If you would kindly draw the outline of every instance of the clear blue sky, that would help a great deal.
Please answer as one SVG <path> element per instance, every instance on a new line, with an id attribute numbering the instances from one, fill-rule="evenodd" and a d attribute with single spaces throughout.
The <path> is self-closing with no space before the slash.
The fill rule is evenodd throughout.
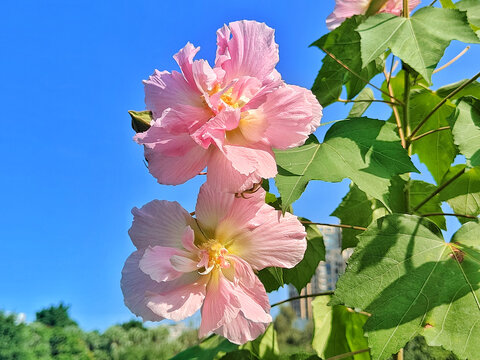
<path id="1" fill-rule="evenodd" d="M 276 40 L 280 46 L 280 61 L 278 69 L 288 83 L 310 87 L 321 64 L 321 52 L 307 46 L 326 32 L 325 18 L 333 10 L 334 0 L 266 1 L 124 1 L 2 1 L 0 29 L 0 97 L 2 130 L 0 134 L 1 171 L 0 188 L 0 309 L 27 313 L 27 320 L 33 320 L 35 312 L 43 307 L 63 301 L 72 305 L 72 316 L 86 329 L 102 329 L 133 317 L 124 305 L 119 283 L 123 262 L 134 249 L 127 234 L 132 219 L 130 210 L 155 198 L 179 201 L 188 210 L 193 211 L 198 189 L 204 179 L 199 178 L 177 187 L 158 185 L 142 163 L 143 149 L 132 141 L 133 134 L 127 109 L 144 110 L 142 81 L 156 69 L 167 70 L 177 69 L 172 56 L 188 41 L 202 48 L 198 56 L 213 62 L 216 45 L 215 31 L 225 23 L 242 19 L 263 21 L 276 30 Z M 339 184 L 315 183 L 310 185 L 303 198 L 294 205 L 298 213 L 318 221 L 337 221 L 329 216 L 347 190 L 348 181 Z M 478 71 L 479 48 L 472 50 L 452 67 L 433 78 L 437 86 L 447 83 L 449 75 L 456 79 L 467 77 Z M 325 109 L 324 122 L 343 118 L 349 111 L 340 103 Z M 444 58 L 449 60 L 464 47 L 456 43 Z M 370 116 L 385 117 L 389 113 L 378 108 L 370 111 Z M 285 291 L 280 291 L 272 300 L 285 297 Z M 322 139 L 326 127 L 317 132 Z"/>

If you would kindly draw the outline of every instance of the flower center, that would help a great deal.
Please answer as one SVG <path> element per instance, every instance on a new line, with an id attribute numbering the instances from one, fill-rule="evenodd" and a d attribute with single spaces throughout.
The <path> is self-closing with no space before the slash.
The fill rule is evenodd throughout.
<path id="1" fill-rule="evenodd" d="M 214 239 L 211 239 L 205 243 L 201 247 L 201 257 L 197 267 L 204 267 L 206 271 L 204 271 L 199 274 L 206 274 L 210 273 L 214 269 L 218 269 L 229 268 L 231 264 L 230 263 L 227 258 L 228 251 L 221 243 Z"/>

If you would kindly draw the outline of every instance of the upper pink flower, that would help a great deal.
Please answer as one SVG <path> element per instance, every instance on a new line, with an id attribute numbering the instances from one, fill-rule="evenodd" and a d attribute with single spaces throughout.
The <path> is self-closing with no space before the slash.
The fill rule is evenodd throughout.
<path id="1" fill-rule="evenodd" d="M 347 18 L 357 15 L 361 15 L 366 13 L 372 0 L 336 0 L 334 11 L 328 16 L 326 21 L 328 29 L 332 30 L 336 28 Z M 403 0 L 388 0 L 378 12 L 379 13 L 390 13 L 399 16 L 402 14 L 403 8 Z M 420 4 L 421 0 L 409 0 L 409 11 L 412 11 L 416 6 Z"/>
<path id="2" fill-rule="evenodd" d="M 238 192 L 248 189 L 263 178 L 275 177 L 277 170 L 272 148 L 284 149 L 301 145 L 319 125 L 323 110 L 310 90 L 284 83 L 275 68 L 279 59 L 278 46 L 274 40 L 274 30 L 263 23 L 252 21 L 239 21 L 223 27 L 217 31 L 217 50 L 215 64 L 213 68 L 204 60 L 192 60 L 199 50 L 189 43 L 174 56 L 182 72 L 156 71 L 149 79 L 144 81 L 147 109 L 152 111 L 154 120 L 150 129 L 135 136 L 137 142 L 144 145 L 150 172 L 156 177 L 159 183 L 177 185 L 195 176 L 207 166 L 208 170 L 207 182 L 227 191 Z"/>
<path id="3" fill-rule="evenodd" d="M 265 289 L 253 271 L 270 266 L 292 268 L 303 258 L 306 248 L 305 229 L 296 217 L 288 213 L 284 215 L 264 202 L 265 191 L 261 189 L 246 199 L 212 189 L 207 183 L 200 189 L 194 218 L 176 202 L 154 200 L 139 209 L 133 208 L 134 219 L 129 234 L 137 250 L 127 259 L 122 274 L 121 284 L 126 304 L 132 312 L 146 320 L 157 321 L 164 319 L 181 320 L 201 309 L 202 319 L 199 331 L 199 337 L 215 332 L 238 344 L 247 342 L 262 334 L 271 321 L 269 301 Z"/>

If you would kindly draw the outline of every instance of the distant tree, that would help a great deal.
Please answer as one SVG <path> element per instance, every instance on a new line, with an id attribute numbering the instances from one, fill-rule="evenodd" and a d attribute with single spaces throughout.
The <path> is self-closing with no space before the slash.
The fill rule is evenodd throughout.
<path id="1" fill-rule="evenodd" d="M 0 311 L 0 359 L 5 360 L 15 360 L 20 359 L 31 360 L 35 359 L 33 354 L 30 349 L 26 346 L 28 337 L 27 330 L 27 326 L 24 324 L 16 324 L 17 319 L 16 315 L 7 315 Z"/>
<path id="2" fill-rule="evenodd" d="M 137 328 L 143 330 L 147 330 L 144 326 L 142 322 L 137 320 L 130 320 L 130 321 L 120 324 L 120 325 L 123 329 L 127 331 L 133 328 Z"/>
<path id="3" fill-rule="evenodd" d="M 296 328 L 294 324 L 297 318 L 295 311 L 289 305 L 280 307 L 280 312 L 276 317 L 274 321 L 274 326 L 278 336 L 278 341 L 281 352 L 286 354 L 301 351 L 313 352 L 311 344 L 313 333 L 313 325 L 311 321 L 305 323 L 303 329 Z"/>
<path id="4" fill-rule="evenodd" d="M 92 353 L 89 348 L 87 343 L 85 340 L 83 331 L 76 326 L 70 326 L 62 327 L 58 326 L 51 329 L 51 335 L 49 339 L 51 354 L 52 358 L 56 360 L 93 360 L 94 358 Z"/>
<path id="5" fill-rule="evenodd" d="M 70 306 L 61 303 L 57 306 L 51 306 L 40 311 L 36 313 L 36 321 L 51 327 L 64 327 L 73 325 L 77 326 L 77 323 L 71 319 L 68 313 Z"/>

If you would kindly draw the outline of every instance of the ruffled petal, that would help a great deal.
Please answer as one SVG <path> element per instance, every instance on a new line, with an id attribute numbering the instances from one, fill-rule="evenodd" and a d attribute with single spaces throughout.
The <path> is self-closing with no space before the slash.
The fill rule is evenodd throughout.
<path id="1" fill-rule="evenodd" d="M 183 75 L 192 88 L 197 89 L 196 83 L 193 76 L 192 63 L 193 65 L 193 59 L 200 49 L 200 47 L 195 48 L 194 45 L 188 42 L 185 47 L 181 49 L 178 53 L 173 56 L 175 60 L 178 64 L 181 70 Z"/>
<path id="2" fill-rule="evenodd" d="M 261 178 L 269 178 L 274 177 L 277 173 L 277 168 L 273 151 L 268 147 L 261 144 L 256 144 L 251 147 L 232 145 L 224 145 L 224 150 L 226 158 L 231 162 L 233 167 L 242 175 L 249 175 L 254 173 Z"/>
<path id="3" fill-rule="evenodd" d="M 240 310 L 241 304 L 235 295 L 234 284 L 227 279 L 220 271 L 212 271 L 211 274 L 210 280 L 207 286 L 207 291 L 202 310 L 202 319 L 199 331 L 199 337 L 203 337 L 209 333 L 217 329 L 224 324 L 230 322 L 237 317 Z"/>
<path id="4" fill-rule="evenodd" d="M 320 120 L 322 116 L 322 108 L 311 91 L 297 86 L 288 85 L 278 89 L 267 96 L 266 101 L 259 109 L 268 124 L 265 133 L 265 137 L 271 146 L 275 148 L 282 149 L 299 146 L 303 144 L 310 134 L 313 133 L 320 124 Z"/>
<path id="5" fill-rule="evenodd" d="M 153 200 L 139 209 L 135 207 L 131 210 L 134 217 L 129 233 L 133 243 L 138 249 L 143 249 L 152 246 L 161 246 L 173 248 L 182 248 L 182 239 L 188 226 L 193 220 L 189 213 L 185 210 L 176 202 Z"/>
<path id="6" fill-rule="evenodd" d="M 328 16 L 326 20 L 327 27 L 330 31 L 336 28 L 346 19 L 355 15 L 365 14 L 370 4 L 370 0 L 336 0 L 334 11 Z"/>
<path id="7" fill-rule="evenodd" d="M 184 147 L 182 151 L 186 151 L 182 154 L 177 156 L 170 156 L 162 152 L 161 149 L 157 149 L 156 143 L 153 148 L 145 147 L 145 157 L 148 162 L 148 167 L 150 172 L 157 180 L 160 184 L 173 185 L 181 184 L 194 177 L 205 168 L 210 155 L 209 150 L 203 148 L 199 146 L 190 138 L 185 136 L 182 143 Z"/>
<path id="8" fill-rule="evenodd" d="M 239 314 L 236 318 L 229 322 L 223 325 L 214 331 L 217 334 L 227 338 L 231 342 L 239 345 L 255 339 L 259 336 L 265 332 L 269 324 L 261 322 L 256 322 L 246 319 L 243 315 Z"/>
<path id="9" fill-rule="evenodd" d="M 234 168 L 233 164 L 225 155 L 222 151 L 216 150 L 211 153 L 208 164 L 207 183 L 211 186 L 215 188 L 223 189 L 223 191 L 234 193 L 241 192 L 251 188 L 262 180 L 261 176 L 258 173 L 254 172 L 248 175 L 244 175 Z"/>
<path id="10" fill-rule="evenodd" d="M 248 76 L 255 77 L 262 81 L 271 74 L 279 60 L 278 47 L 274 39 L 274 30 L 269 27 L 264 23 L 259 23 L 255 21 L 242 20 L 230 23 L 229 28 L 223 27 L 217 31 L 217 41 L 218 47 L 217 51 L 216 66 L 220 66 L 226 71 L 226 82 L 230 81 L 241 76 Z"/>
<path id="11" fill-rule="evenodd" d="M 150 292 L 146 292 L 146 305 L 152 312 L 164 318 L 176 321 L 179 321 L 191 316 L 200 309 L 205 298 L 206 288 L 206 284 L 208 280 L 209 276 L 201 276 L 195 272 L 184 274 L 184 275 L 176 280 L 171 282 L 165 283 L 170 288 L 165 288 L 160 293 Z"/>
<path id="12" fill-rule="evenodd" d="M 155 70 L 154 74 L 150 76 L 148 80 L 144 80 L 145 92 L 145 101 L 147 109 L 153 112 L 154 119 L 160 118 L 164 110 L 168 108 L 180 109 L 185 106 L 201 108 L 205 106 L 201 98 L 201 94 L 198 90 L 191 87 L 182 74 L 175 71 L 171 73 L 167 71 L 161 71 Z"/>
<path id="13" fill-rule="evenodd" d="M 152 280 L 149 276 L 140 270 L 139 266 L 139 262 L 143 256 L 145 250 L 140 250 L 133 253 L 128 257 L 122 270 L 121 287 L 124 297 L 125 305 L 136 315 L 142 317 L 144 321 L 158 321 L 163 320 L 163 317 L 155 313 L 149 308 L 147 306 L 147 301 L 145 297 L 145 291 L 156 292 L 161 289 L 161 285 L 157 282 Z"/>
<path id="14" fill-rule="evenodd" d="M 260 270 L 266 267 L 273 266 L 287 268 L 292 268 L 302 260 L 307 246 L 306 239 L 306 234 L 303 226 L 296 217 L 288 212 L 284 215 L 270 206 L 266 204 L 259 209 L 251 223 L 252 228 L 248 235 L 236 238 L 228 250 L 232 253 L 240 257 L 251 265 L 254 270 Z"/>

